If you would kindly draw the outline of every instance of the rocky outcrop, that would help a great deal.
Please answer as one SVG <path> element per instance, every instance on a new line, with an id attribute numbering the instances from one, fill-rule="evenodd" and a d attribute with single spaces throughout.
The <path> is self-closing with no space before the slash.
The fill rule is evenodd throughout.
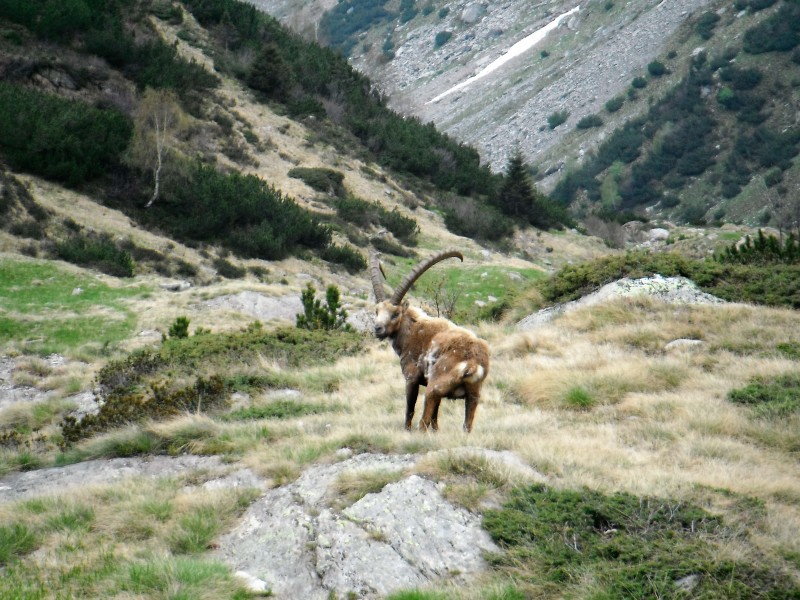
<path id="1" fill-rule="evenodd" d="M 549 322 L 558 316 L 570 311 L 591 306 L 617 298 L 626 297 L 648 297 L 672 304 L 721 304 L 725 301 L 700 290 L 693 281 L 682 277 L 664 277 L 660 275 L 638 279 L 624 278 L 606 285 L 594 292 L 574 301 L 561 304 L 541 310 L 526 317 L 517 323 L 517 330 L 530 330 Z"/>
<path id="2" fill-rule="evenodd" d="M 220 540 L 218 554 L 236 569 L 253 589 L 269 590 L 278 598 L 326 599 L 332 597 L 380 598 L 400 589 L 411 589 L 441 580 L 467 581 L 485 568 L 483 553 L 498 550 L 480 524 L 478 516 L 452 504 L 443 497 L 440 484 L 408 472 L 422 457 L 412 455 L 396 456 L 364 454 L 352 457 L 332 465 L 321 465 L 310 468 L 294 483 L 269 491 L 249 508 L 236 528 Z M 343 508 L 337 506 L 336 481 L 343 476 L 366 476 L 369 472 L 396 473 L 397 480 Z M 542 478 L 513 455 L 466 448 L 504 465 L 519 477 L 537 479 Z"/>

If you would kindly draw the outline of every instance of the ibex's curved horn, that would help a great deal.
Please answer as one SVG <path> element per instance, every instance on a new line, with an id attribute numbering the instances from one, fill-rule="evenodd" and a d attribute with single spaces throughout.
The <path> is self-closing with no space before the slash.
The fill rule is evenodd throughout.
<path id="1" fill-rule="evenodd" d="M 463 262 L 463 255 L 460 251 L 454 250 L 448 250 L 435 255 L 420 263 L 415 268 L 401 283 L 394 292 L 390 302 L 395 305 L 399 304 L 416 280 L 431 267 L 437 263 L 448 258 L 458 258 Z"/>
<path id="2" fill-rule="evenodd" d="M 373 289 L 377 302 L 381 302 L 385 300 L 386 296 L 383 283 L 381 277 L 383 270 L 378 259 L 377 253 L 373 251 L 370 254 L 371 278 Z"/>

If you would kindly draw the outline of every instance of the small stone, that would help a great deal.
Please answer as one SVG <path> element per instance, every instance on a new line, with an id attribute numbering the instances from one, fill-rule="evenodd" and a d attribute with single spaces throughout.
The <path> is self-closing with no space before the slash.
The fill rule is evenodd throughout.
<path id="1" fill-rule="evenodd" d="M 81 287 L 77 287 L 73 289 L 71 295 L 73 296 L 77 296 L 83 293 L 83 289 Z"/>

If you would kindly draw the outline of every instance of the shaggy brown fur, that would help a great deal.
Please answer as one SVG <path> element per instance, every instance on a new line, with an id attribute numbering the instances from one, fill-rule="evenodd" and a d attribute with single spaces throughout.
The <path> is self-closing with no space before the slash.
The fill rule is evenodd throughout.
<path id="1" fill-rule="evenodd" d="M 442 398 L 465 398 L 464 429 L 468 432 L 472 430 L 474 417 L 480 398 L 480 389 L 489 371 L 489 349 L 487 344 L 469 331 L 441 318 L 432 318 L 405 302 L 398 306 L 384 300 L 376 306 L 375 332 L 377 337 L 391 339 L 393 348 L 400 358 L 402 371 L 406 381 L 406 429 L 411 428 L 420 385 L 426 386 L 424 410 L 419 426 L 421 430 L 438 430 L 438 411 Z"/>

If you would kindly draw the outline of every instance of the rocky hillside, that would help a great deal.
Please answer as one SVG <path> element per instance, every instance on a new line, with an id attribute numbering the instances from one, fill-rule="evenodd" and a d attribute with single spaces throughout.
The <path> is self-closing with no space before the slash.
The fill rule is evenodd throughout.
<path id="1" fill-rule="evenodd" d="M 693 58 L 703 54 L 716 64 L 701 94 L 713 120 L 708 146 L 715 150 L 708 168 L 696 169 L 686 178 L 659 187 L 657 196 L 643 196 L 637 203 L 679 220 L 773 222 L 786 219 L 775 206 L 789 202 L 798 183 L 797 167 L 783 162 L 780 177 L 787 191 L 775 190 L 773 164 L 749 165 L 749 177 L 732 175 L 743 169 L 731 155 L 738 132 L 752 136 L 758 127 L 775 134 L 797 126 L 798 105 L 792 90 L 800 79 L 800 71 L 787 52 L 750 52 L 745 36 L 779 10 L 793 11 L 793 2 L 730 2 L 700 0 L 609 2 L 476 3 L 470 1 L 378 3 L 301 3 L 316 8 L 303 13 L 292 0 L 256 0 L 254 4 L 307 35 L 346 51 L 352 64 L 378 82 L 394 108 L 428 121 L 479 149 L 482 157 L 494 170 L 502 170 L 517 147 L 537 169 L 543 189 L 549 190 L 603 151 L 603 142 L 628 121 L 643 114 L 688 78 Z M 737 105 L 724 99 L 733 88 L 718 69 L 730 63 L 761 71 L 762 82 L 750 95 L 757 96 L 762 117 L 752 119 L 741 112 L 744 101 L 740 92 Z M 485 72 L 513 48 L 547 25 L 555 25 L 544 38 L 498 68 Z M 797 153 L 795 140 L 785 140 L 789 161 Z M 608 175 L 608 163 L 591 174 L 601 180 Z M 648 141 L 639 155 L 643 160 L 653 151 Z M 621 181 L 630 176 L 629 168 L 613 174 Z M 341 28 L 342 14 L 355 23 Z M 672 197 L 658 206 L 659 194 Z M 683 117 L 672 117 L 671 123 L 681 124 Z M 797 19 L 787 12 L 784 21 Z M 575 194 L 561 201 L 576 201 Z"/>

